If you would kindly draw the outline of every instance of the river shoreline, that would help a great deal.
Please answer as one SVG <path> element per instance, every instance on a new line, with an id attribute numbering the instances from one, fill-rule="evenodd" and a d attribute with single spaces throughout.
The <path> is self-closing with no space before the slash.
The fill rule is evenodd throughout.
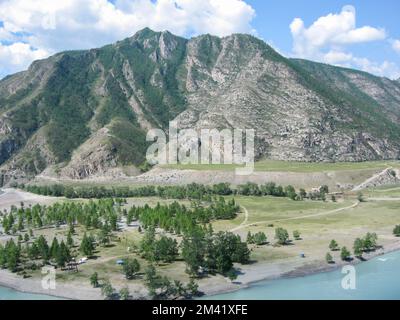
<path id="1" fill-rule="evenodd" d="M 302 277 L 314 274 L 334 271 L 345 265 L 356 265 L 362 262 L 358 258 L 348 262 L 341 261 L 328 266 L 325 262 L 316 260 L 310 263 L 302 264 L 295 261 L 284 261 L 273 263 L 255 263 L 254 265 L 242 266 L 241 271 L 242 274 L 233 282 L 220 278 L 218 282 L 213 278 L 206 279 L 205 281 L 200 283 L 200 290 L 211 299 L 213 295 L 233 292 L 239 290 L 244 289 L 263 281 L 289 278 Z M 64 299 L 85 300 L 98 300 L 103 299 L 100 288 L 93 288 L 85 285 L 74 283 L 61 283 L 53 290 L 46 290 L 42 288 L 40 279 L 24 279 L 6 270 L 0 270 L 0 286 L 1 286 L 25 293 L 45 295 Z M 395 242 L 388 244 L 385 247 L 364 255 L 364 261 L 366 261 L 391 252 L 400 250 L 400 239 Z M 143 294 L 134 293 L 132 299 L 143 299 Z"/>
<path id="2" fill-rule="evenodd" d="M 250 287 L 258 283 L 271 280 L 271 281 L 279 279 L 304 277 L 315 274 L 330 272 L 337 270 L 345 265 L 356 265 L 382 255 L 396 251 L 400 251 L 400 239 L 397 239 L 395 242 L 387 244 L 384 248 L 376 249 L 378 250 L 363 255 L 364 260 L 362 261 L 356 258 L 351 261 L 340 261 L 336 263 L 328 265 L 325 261 L 316 260 L 310 263 L 300 264 L 293 266 L 293 261 L 276 264 L 272 263 L 266 264 L 259 264 L 250 272 L 246 273 L 240 277 L 237 279 L 241 279 L 240 284 L 232 285 L 233 284 L 221 285 L 217 285 L 205 291 L 206 295 L 211 297 L 214 295 L 233 292 Z M 274 272 L 277 268 L 275 267 L 280 267 L 280 272 Z M 246 265 L 242 270 L 246 272 Z M 265 272 L 264 268 L 268 268 L 267 272 Z"/>

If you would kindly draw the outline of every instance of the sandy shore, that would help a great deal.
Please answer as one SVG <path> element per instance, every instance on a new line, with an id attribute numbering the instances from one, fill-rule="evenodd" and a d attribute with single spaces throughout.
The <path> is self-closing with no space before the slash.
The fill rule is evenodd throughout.
<path id="1" fill-rule="evenodd" d="M 55 289 L 43 289 L 40 279 L 36 279 L 30 278 L 24 279 L 21 277 L 6 270 L 0 270 L 0 286 L 7 287 L 21 292 L 48 295 L 67 299 L 88 300 L 94 300 L 103 299 L 101 295 L 101 290 L 97 288 L 93 288 L 85 286 L 81 286 L 74 284 L 66 284 L 57 282 Z"/>
<path id="2" fill-rule="evenodd" d="M 358 258 L 350 262 L 337 261 L 337 263 L 328 265 L 325 261 L 316 259 L 295 257 L 273 262 L 263 262 L 246 265 L 238 265 L 240 273 L 237 279 L 233 282 L 221 276 L 207 278 L 199 281 L 200 290 L 206 294 L 211 295 L 234 291 L 247 287 L 256 282 L 266 280 L 271 280 L 284 277 L 298 277 L 320 272 L 325 272 L 335 270 L 346 264 L 356 264 L 361 262 Z M 8 287 L 23 292 L 55 296 L 70 299 L 92 300 L 103 299 L 100 288 L 93 288 L 87 283 L 83 283 L 75 281 L 67 283 L 58 280 L 56 289 L 52 290 L 42 289 L 41 280 L 37 278 L 31 278 L 25 279 L 6 270 L 0 270 L 0 286 Z M 58 200 L 57 198 L 47 197 L 37 195 L 13 189 L 3 189 L 4 193 L 0 195 L 0 209 L 7 208 L 11 205 L 23 201 L 27 204 L 30 203 L 38 203 L 45 204 L 54 202 Z M 384 248 L 368 254 L 364 254 L 364 258 L 368 260 L 380 255 L 400 249 L 400 238 L 396 238 L 384 243 Z M 133 285 L 124 282 L 123 286 L 128 285 L 130 291 L 133 297 L 137 299 L 143 297 L 146 293 L 143 286 Z M 117 291 L 122 288 L 116 287 Z"/>
<path id="3" fill-rule="evenodd" d="M 200 287 L 203 292 L 208 295 L 215 295 L 239 290 L 248 287 L 257 282 L 268 280 L 273 280 L 281 278 L 285 278 L 300 277 L 313 274 L 337 270 L 343 266 L 349 264 L 354 265 L 364 262 L 356 258 L 350 262 L 339 261 L 333 264 L 327 264 L 325 261 L 317 260 L 305 262 L 300 258 L 294 258 L 272 263 L 257 263 L 250 265 L 244 265 L 239 269 L 241 273 L 234 282 L 225 279 L 224 283 L 216 283 L 216 281 L 212 279 L 207 279 L 206 283 L 202 283 Z M 385 247 L 370 253 L 362 255 L 365 261 L 370 260 L 376 257 L 395 251 L 400 250 L 400 238 L 398 240 L 392 243 L 385 245 Z"/>
<path id="4" fill-rule="evenodd" d="M 38 204 L 44 205 L 49 204 L 60 201 L 60 198 L 38 195 L 20 190 L 15 189 L 11 188 L 4 188 L 0 190 L 0 210 L 2 211 L 5 209 L 9 210 L 12 205 L 19 205 L 22 201 L 26 206 Z"/>
<path id="5" fill-rule="evenodd" d="M 347 264 L 357 264 L 361 262 L 358 258 L 350 262 L 345 262 L 341 261 L 337 263 L 329 265 L 323 261 L 319 260 L 304 262 L 300 257 L 271 263 L 256 263 L 240 267 L 240 274 L 236 280 L 232 282 L 220 276 L 204 279 L 200 282 L 199 289 L 207 295 L 212 295 L 230 292 L 242 289 L 248 287 L 257 282 L 267 280 L 272 280 L 280 278 L 299 277 L 316 273 L 332 271 L 341 267 Z M 42 288 L 41 279 L 24 279 L 6 270 L 0 270 L 0 286 L 8 287 L 22 292 L 54 296 L 67 299 L 88 300 L 99 300 L 103 299 L 100 288 L 95 288 L 79 283 L 57 283 L 56 288 L 47 290 Z M 373 252 L 364 255 L 365 260 L 369 260 L 373 258 L 393 251 L 400 250 L 400 238 L 399 240 Z M 143 298 L 144 292 L 142 287 L 140 290 L 132 290 L 134 299 Z"/>

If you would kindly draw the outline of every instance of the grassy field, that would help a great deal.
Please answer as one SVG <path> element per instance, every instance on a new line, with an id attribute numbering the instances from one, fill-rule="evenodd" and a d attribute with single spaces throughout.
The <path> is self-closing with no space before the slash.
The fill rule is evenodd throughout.
<path id="1" fill-rule="evenodd" d="M 400 161 L 377 161 L 355 162 L 342 162 L 334 163 L 318 162 L 316 163 L 306 162 L 284 161 L 266 160 L 255 162 L 255 171 L 276 172 L 300 172 L 304 173 L 311 172 L 338 171 L 359 170 L 374 169 L 372 170 L 384 169 L 388 167 L 400 167 Z M 162 167 L 173 169 L 188 170 L 221 170 L 232 171 L 239 166 L 236 165 L 225 165 L 221 164 L 209 165 L 197 164 L 199 165 L 191 164 L 186 165 L 182 164 L 178 164 L 176 165 L 167 165 Z"/>
<path id="2" fill-rule="evenodd" d="M 339 201 L 335 203 L 331 202 L 313 202 L 309 201 L 295 202 L 287 199 L 265 198 L 237 198 L 238 203 L 247 209 L 248 215 L 247 221 L 244 225 L 240 226 L 246 218 L 242 212 L 235 220 L 228 222 L 215 222 L 215 229 L 236 228 L 235 232 L 240 234 L 244 240 L 248 231 L 255 232 L 262 231 L 266 233 L 270 244 L 274 243 L 275 227 L 282 227 L 287 229 L 292 240 L 292 244 L 288 246 L 275 247 L 271 245 L 254 247 L 253 252 L 258 261 L 271 261 L 297 256 L 301 253 L 305 253 L 306 257 L 305 261 L 324 260 L 325 254 L 329 251 L 328 246 L 330 240 L 335 239 L 340 245 L 352 250 L 354 240 L 358 237 L 362 237 L 368 232 L 377 232 L 380 246 L 397 240 L 392 233 L 393 227 L 400 223 L 400 201 L 369 201 L 360 203 L 354 198 Z M 300 231 L 302 240 L 294 241 L 292 235 L 294 230 Z M 332 254 L 336 260 L 340 260 L 338 252 Z"/>
<path id="3" fill-rule="evenodd" d="M 253 233 L 261 231 L 265 232 L 268 238 L 268 244 L 261 246 L 249 245 L 252 251 L 251 258 L 261 264 L 276 264 L 278 269 L 281 262 L 293 262 L 305 264 L 318 262 L 323 264 L 330 240 L 335 239 L 341 247 L 345 246 L 352 251 L 355 238 L 362 237 L 368 232 L 375 232 L 378 236 L 378 244 L 384 246 L 399 240 L 392 235 L 393 226 L 400 224 L 400 202 L 390 198 L 400 196 L 400 187 L 374 189 L 364 193 L 367 202 L 358 203 L 355 195 L 347 195 L 344 200 L 339 198 L 337 202 L 327 201 L 295 201 L 285 198 L 263 197 L 249 197 L 239 196 L 234 198 L 241 207 L 241 211 L 235 219 L 213 222 L 214 231 L 231 231 L 240 235 L 244 241 L 249 231 Z M 130 227 L 114 234 L 114 240 L 111 246 L 105 247 L 97 246 L 96 257 L 79 267 L 80 273 L 58 272 L 58 279 L 62 281 L 78 283 L 89 285 L 89 277 L 94 272 L 98 272 L 100 279 L 110 279 L 114 286 L 119 288 L 128 285 L 131 293 L 144 291 L 142 279 L 127 281 L 122 273 L 122 267 L 116 264 L 116 260 L 128 257 L 133 257 L 138 259 L 144 269 L 147 264 L 133 249 L 144 235 L 135 227 Z M 181 260 L 170 264 L 161 264 L 156 267 L 161 274 L 186 283 L 189 279 L 185 271 L 185 265 Z M 67 229 L 62 227 L 34 230 L 36 236 L 43 234 L 50 240 L 56 235 L 60 240 L 66 238 Z M 290 235 L 291 243 L 285 246 L 276 246 L 274 237 L 277 226 L 287 229 Z M 133 205 L 142 206 L 146 203 L 154 207 L 158 202 L 169 203 L 175 200 L 165 200 L 158 198 L 135 198 L 128 200 L 127 208 Z M 74 242 L 79 244 L 85 230 L 81 227 L 77 227 Z M 293 233 L 296 229 L 301 232 L 301 240 L 293 240 Z M 332 253 L 334 261 L 340 261 L 340 251 Z M 220 276 L 215 278 L 216 282 L 223 283 L 227 281 Z M 307 258 L 299 259 L 299 253 L 304 253 Z M 368 200 L 368 198 L 384 198 L 385 200 Z M 31 274 L 39 277 L 39 270 Z M 185 205 L 190 206 L 190 201 L 183 201 Z M 214 279 L 204 279 L 204 281 L 214 281 Z"/>
<path id="4" fill-rule="evenodd" d="M 364 194 L 369 197 L 378 198 L 385 197 L 396 198 L 400 198 L 400 185 L 389 185 L 391 186 L 386 186 L 382 187 L 369 189 L 364 191 Z"/>

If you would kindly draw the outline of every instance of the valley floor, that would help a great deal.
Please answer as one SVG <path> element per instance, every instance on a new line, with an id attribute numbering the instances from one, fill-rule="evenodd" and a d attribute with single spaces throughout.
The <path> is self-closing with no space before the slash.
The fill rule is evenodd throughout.
<path id="1" fill-rule="evenodd" d="M 296 276 L 333 269 L 345 264 L 340 260 L 340 252 L 331 252 L 336 264 L 326 264 L 325 258 L 330 240 L 335 239 L 341 246 L 345 246 L 351 250 L 355 238 L 364 236 L 368 232 L 375 232 L 378 236 L 378 244 L 382 247 L 371 254 L 364 255 L 365 259 L 395 250 L 400 249 L 400 239 L 391 234 L 394 226 L 400 223 L 400 187 L 394 186 L 364 191 L 366 202 L 359 202 L 353 193 L 348 193 L 336 202 L 306 201 L 294 201 L 284 198 L 238 196 L 234 198 L 241 207 L 241 213 L 233 220 L 213 222 L 214 231 L 229 230 L 238 234 L 245 240 L 248 231 L 255 232 L 262 231 L 266 233 L 269 244 L 262 246 L 251 245 L 253 263 L 237 266 L 239 270 L 238 278 L 233 282 L 221 276 L 207 277 L 199 281 L 200 290 L 207 294 L 213 294 L 240 289 L 256 281 L 289 276 Z M 31 277 L 26 279 L 4 270 L 0 270 L 0 285 L 14 288 L 21 291 L 51 295 L 73 299 L 101 299 L 100 289 L 90 287 L 89 278 L 94 271 L 99 273 L 100 278 L 108 277 L 117 290 L 127 286 L 133 298 L 145 297 L 146 291 L 140 280 L 125 280 L 120 267 L 116 265 L 116 260 L 127 256 L 127 247 L 130 242 L 141 239 L 136 227 L 124 227 L 119 233 L 121 242 L 109 248 L 102 248 L 95 254 L 99 257 L 80 266 L 78 273 L 60 272 L 57 276 L 57 286 L 55 290 L 43 290 L 41 284 L 41 275 L 39 271 L 32 273 Z M 0 210 L 8 208 L 12 205 L 19 206 L 22 200 L 25 204 L 49 204 L 67 199 L 40 196 L 13 189 L 5 189 L 0 196 Z M 157 266 L 159 273 L 187 283 L 189 278 L 184 271 L 185 267 L 183 261 L 177 261 L 171 264 Z M 278 247 L 274 246 L 274 231 L 276 227 L 282 227 L 288 230 L 291 237 L 294 230 L 301 231 L 301 240 L 293 240 L 290 245 Z M 174 201 L 155 198 L 130 198 L 127 204 L 141 206 L 147 203 L 152 206 L 158 203 Z M 67 231 L 62 227 L 35 231 L 36 235 L 43 234 L 47 236 L 62 235 Z M 10 236 L 2 235 L 0 242 L 6 241 Z M 358 263 L 359 259 L 354 259 L 352 263 Z M 299 257 L 302 252 L 306 257 Z"/>

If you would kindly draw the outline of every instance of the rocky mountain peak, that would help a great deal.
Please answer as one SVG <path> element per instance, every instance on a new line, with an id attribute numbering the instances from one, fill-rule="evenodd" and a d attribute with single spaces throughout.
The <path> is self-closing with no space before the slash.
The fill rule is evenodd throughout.
<path id="1" fill-rule="evenodd" d="M 146 27 L 129 38 L 101 48 L 85 51 L 68 51 L 34 63 L 28 70 L 8 77 L 0 81 L 0 171 L 6 172 L 7 179 L 12 179 L 12 172 L 17 172 L 19 176 L 33 176 L 55 165 L 60 174 L 75 178 L 84 178 L 121 167 L 138 167 L 144 162 L 147 146 L 146 133 L 149 128 L 167 128 L 170 120 L 177 120 L 182 128 L 252 128 L 256 130 L 256 155 L 261 158 L 307 161 L 357 161 L 377 159 L 397 159 L 400 154 L 400 99 L 399 82 L 374 76 L 367 73 L 308 61 L 285 58 L 261 40 L 251 35 L 235 34 L 222 38 L 210 35 L 201 35 L 188 40 L 166 31 L 158 33 Z"/>

